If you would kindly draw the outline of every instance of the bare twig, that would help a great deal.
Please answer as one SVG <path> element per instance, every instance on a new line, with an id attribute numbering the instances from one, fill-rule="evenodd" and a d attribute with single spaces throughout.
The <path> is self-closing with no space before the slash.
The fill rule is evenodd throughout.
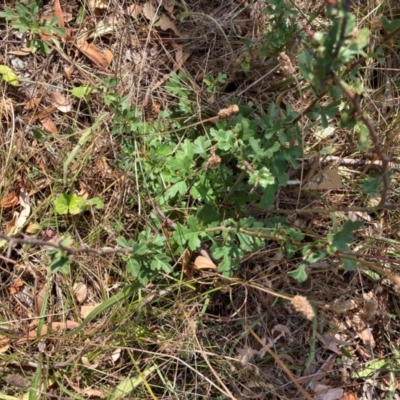
<path id="1" fill-rule="evenodd" d="M 119 248 L 121 247 L 110 248 L 106 247 L 97 249 L 88 247 L 89 246 L 83 246 L 75 248 L 66 246 L 62 244 L 63 239 L 56 242 L 41 240 L 31 236 L 26 235 L 22 238 L 18 238 L 5 235 L 0 233 L 0 239 L 4 240 L 9 244 L 7 254 L 7 259 L 10 259 L 12 249 L 14 245 L 19 244 L 26 244 L 38 246 L 49 247 L 63 251 L 68 255 L 73 255 L 83 253 L 88 253 L 95 254 L 100 256 L 112 254 L 127 254 L 132 253 L 133 250 L 129 248 Z"/>

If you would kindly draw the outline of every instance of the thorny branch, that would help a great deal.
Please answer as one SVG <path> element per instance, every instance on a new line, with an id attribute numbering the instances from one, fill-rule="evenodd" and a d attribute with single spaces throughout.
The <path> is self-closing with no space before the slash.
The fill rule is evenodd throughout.
<path id="1" fill-rule="evenodd" d="M 381 173 L 383 186 L 381 192 L 381 200 L 377 207 L 385 207 L 387 204 L 387 196 L 390 188 L 389 175 L 389 164 L 390 160 L 389 156 L 384 153 L 382 149 L 382 143 L 380 138 L 376 130 L 373 122 L 361 109 L 359 96 L 355 93 L 354 93 L 344 85 L 336 75 L 333 78 L 334 83 L 341 88 L 346 96 L 350 101 L 357 115 L 366 126 L 370 134 L 371 139 L 373 143 L 373 150 L 382 162 L 381 167 Z"/>

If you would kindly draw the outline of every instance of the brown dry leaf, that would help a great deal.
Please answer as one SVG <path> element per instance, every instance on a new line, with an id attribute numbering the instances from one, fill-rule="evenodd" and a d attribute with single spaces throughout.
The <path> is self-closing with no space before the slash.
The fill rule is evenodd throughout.
<path id="1" fill-rule="evenodd" d="M 43 109 L 36 112 L 31 116 L 29 116 L 25 119 L 30 119 L 28 120 L 32 121 L 39 119 L 40 120 L 50 116 L 56 109 L 57 108 L 53 106 Z"/>
<path id="2" fill-rule="evenodd" d="M 29 388 L 31 383 L 28 379 L 24 378 L 21 374 L 15 373 L 17 374 L 12 373 L 7 375 L 6 375 L 4 379 L 7 384 L 14 387 L 25 389 Z"/>
<path id="3" fill-rule="evenodd" d="M 173 15 L 174 6 L 175 4 L 175 0 L 158 0 L 163 6 L 165 9 L 169 14 L 172 18 L 176 18 Z"/>
<path id="4" fill-rule="evenodd" d="M 6 118 L 13 117 L 13 112 L 14 106 L 13 101 L 9 98 L 5 98 L 3 95 L 0 101 L 0 115 L 1 115 Z"/>
<path id="5" fill-rule="evenodd" d="M 36 223 L 31 223 L 33 224 L 30 224 L 26 227 L 25 232 L 29 234 L 37 235 L 38 233 L 42 231 L 42 229 L 41 225 Z"/>
<path id="6" fill-rule="evenodd" d="M 120 31 L 121 27 L 124 23 L 123 19 L 112 15 L 107 18 L 109 19 L 103 19 L 97 23 L 94 29 L 86 32 L 79 36 L 79 40 L 85 40 L 99 37 L 107 35 L 116 32 Z"/>
<path id="7" fill-rule="evenodd" d="M 27 101 L 24 105 L 24 109 L 28 110 L 32 110 L 37 108 L 40 102 L 40 98 L 36 97 Z"/>
<path id="8" fill-rule="evenodd" d="M 376 344 L 371 330 L 365 324 L 364 328 L 357 330 L 357 332 L 360 338 L 365 345 L 369 347 L 374 348 Z"/>
<path id="9" fill-rule="evenodd" d="M 98 367 L 99 363 L 94 361 L 93 363 L 90 363 L 89 359 L 87 357 L 83 356 L 81 359 L 83 365 L 84 365 L 89 368 L 94 369 L 96 369 Z"/>
<path id="10" fill-rule="evenodd" d="M 177 65 L 177 69 L 179 70 L 182 69 L 182 68 L 184 64 L 191 55 L 193 53 L 184 52 L 183 50 L 183 46 L 179 46 L 176 50 L 175 57 Z"/>
<path id="11" fill-rule="evenodd" d="M 63 14 L 60 3 L 60 0 L 55 0 L 54 3 L 54 13 L 56 18 L 57 16 L 58 20 L 58 26 L 61 27 L 65 27 L 64 15 Z"/>
<path id="12" fill-rule="evenodd" d="M 73 70 L 74 72 L 74 68 L 71 64 L 71 66 L 68 66 L 63 68 L 64 70 L 64 75 L 68 81 L 71 81 Z"/>
<path id="13" fill-rule="evenodd" d="M 6 53 L 10 55 L 15 55 L 20 57 L 27 56 L 31 54 L 31 49 L 29 48 L 22 48 L 19 50 L 13 50 Z"/>
<path id="14" fill-rule="evenodd" d="M 111 50 L 107 49 L 105 51 L 105 57 L 107 61 L 108 65 L 110 65 L 113 59 L 113 54 Z"/>
<path id="15" fill-rule="evenodd" d="M 80 324 L 74 321 L 69 320 L 65 322 L 55 322 L 51 323 L 51 329 L 58 331 L 72 329 L 77 328 L 79 325 Z M 43 333 L 42 334 L 43 336 Z"/>
<path id="16" fill-rule="evenodd" d="M 22 227 L 25 223 L 30 214 L 31 210 L 30 200 L 28 192 L 23 188 L 21 188 L 20 191 L 19 198 L 19 202 L 22 208 L 22 210 L 16 222 L 17 227 Z"/>
<path id="17" fill-rule="evenodd" d="M 98 308 L 99 304 L 95 304 L 94 305 L 90 305 L 82 306 L 81 308 L 80 315 L 84 320 L 97 306 Z"/>
<path id="18" fill-rule="evenodd" d="M 10 208 L 15 206 L 19 204 L 19 197 L 17 192 L 13 191 L 12 191 L 4 197 L 3 198 L 1 201 L 1 207 L 6 208 Z"/>
<path id="19" fill-rule="evenodd" d="M 19 292 L 24 285 L 23 281 L 20 279 L 18 279 L 12 283 L 9 287 L 9 292 L 10 296 L 12 296 Z"/>
<path id="20" fill-rule="evenodd" d="M 70 100 L 66 98 L 63 94 L 57 91 L 53 92 L 51 96 L 53 103 L 60 112 L 66 113 L 72 110 L 72 104 Z"/>
<path id="21" fill-rule="evenodd" d="M 153 20 L 156 14 L 156 9 L 151 0 L 145 3 L 142 8 L 143 15 L 144 15 L 146 19 L 151 20 L 149 21 Z"/>
<path id="22" fill-rule="evenodd" d="M 134 16 L 139 16 L 142 12 L 143 11 L 143 7 L 134 4 L 129 6 L 125 9 L 124 8 L 124 13 L 125 15 Z"/>
<path id="23" fill-rule="evenodd" d="M 333 388 L 329 386 L 323 385 L 318 383 L 315 387 L 314 390 L 316 394 L 314 398 L 314 400 L 338 400 L 342 399 L 342 398 L 344 391 L 342 388 Z"/>
<path id="24" fill-rule="evenodd" d="M 161 15 L 159 19 L 154 24 L 154 26 L 159 27 L 163 30 L 165 31 L 169 29 L 170 29 L 179 37 L 181 37 L 181 34 L 175 25 L 171 20 L 170 18 L 165 15 Z"/>
<path id="25" fill-rule="evenodd" d="M 45 130 L 54 135 L 58 135 L 58 131 L 56 126 L 50 117 L 47 117 L 39 120 Z"/>
<path id="26" fill-rule="evenodd" d="M 89 187 L 84 182 L 80 181 L 79 182 L 79 186 L 81 190 L 80 189 L 79 196 L 80 196 L 84 198 L 86 201 L 89 197 Z"/>
<path id="27" fill-rule="evenodd" d="M 14 211 L 12 220 L 7 223 L 4 230 L 5 234 L 9 235 L 13 233 L 16 229 L 16 222 L 18 218 L 19 214 L 18 212 L 15 212 Z"/>
<path id="28" fill-rule="evenodd" d="M 46 292 L 46 286 L 44 286 L 35 297 L 35 310 L 37 315 L 40 316 L 41 311 L 43 306 L 44 301 Z"/>
<path id="29" fill-rule="evenodd" d="M 58 322 L 53 322 L 50 327 L 50 329 L 48 325 L 43 325 L 41 331 L 41 337 L 46 335 L 53 330 L 57 331 L 62 330 L 69 329 L 73 329 L 79 326 L 79 324 L 74 321 L 68 321 L 64 323 Z M 17 346 L 19 344 L 23 344 L 29 341 L 34 340 L 37 338 L 37 330 L 35 329 L 30 331 L 16 342 Z"/>
<path id="30" fill-rule="evenodd" d="M 351 392 L 346 392 L 343 396 L 341 400 L 358 400 L 359 398 L 355 393 Z"/>
<path id="31" fill-rule="evenodd" d="M 89 9 L 92 13 L 96 11 L 95 10 L 107 9 L 109 4 L 108 0 L 88 0 L 87 4 Z"/>
<path id="32" fill-rule="evenodd" d="M 321 335 L 317 333 L 317 336 L 320 341 L 325 349 L 327 349 L 339 355 L 343 355 L 338 346 L 340 345 L 345 346 L 351 346 L 354 344 L 353 343 L 345 341 L 340 340 L 342 339 L 338 339 L 334 336 L 327 334 L 325 334 Z"/>
<path id="33" fill-rule="evenodd" d="M 95 64 L 105 69 L 109 64 L 107 59 L 105 55 L 103 53 L 97 46 L 93 44 L 89 44 L 86 40 L 80 40 L 76 42 L 76 46 L 85 56 Z"/>
<path id="34" fill-rule="evenodd" d="M 81 283 L 75 283 L 73 288 L 74 290 L 74 294 L 76 298 L 78 303 L 81 304 L 86 300 L 88 292 L 87 287 L 85 284 Z"/>
<path id="35" fill-rule="evenodd" d="M 201 270 L 204 269 L 210 269 L 217 270 L 217 266 L 209 259 L 203 256 L 199 256 L 195 259 L 194 263 L 195 269 Z"/>
<path id="36" fill-rule="evenodd" d="M 97 398 L 104 399 L 107 397 L 104 393 L 99 390 L 87 388 L 88 389 L 83 389 L 80 394 L 88 398 Z"/>
<path id="37" fill-rule="evenodd" d="M 182 255 L 182 271 L 188 279 L 192 279 L 194 274 L 194 268 L 193 264 L 190 260 L 191 258 L 191 254 L 189 250 L 190 249 L 185 249 Z"/>
<path id="38" fill-rule="evenodd" d="M 25 335 L 18 340 L 17 340 L 16 344 L 19 345 L 19 344 L 23 344 L 29 341 L 34 340 L 37 338 L 37 331 L 36 329 L 28 332 L 27 335 Z M 47 334 L 48 333 L 48 329 L 47 325 L 43 325 L 41 330 L 41 334 L 42 336 Z"/>
<path id="39" fill-rule="evenodd" d="M 11 339 L 0 336 L 0 354 L 2 354 L 8 351 L 10 347 Z M 7 341 L 7 342 L 4 341 L 8 340 Z"/>
<path id="40" fill-rule="evenodd" d="M 310 190 L 328 190 L 341 189 L 343 186 L 341 181 L 341 177 L 339 173 L 337 168 L 332 168 L 328 167 L 322 171 L 323 172 L 318 173 L 303 186 L 303 189 Z"/>

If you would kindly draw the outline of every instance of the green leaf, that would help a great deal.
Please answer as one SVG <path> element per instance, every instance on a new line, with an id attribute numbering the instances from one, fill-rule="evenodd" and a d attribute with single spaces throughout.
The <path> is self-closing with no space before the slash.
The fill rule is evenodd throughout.
<path id="1" fill-rule="evenodd" d="M 211 141 L 205 137 L 203 136 L 198 136 L 193 143 L 193 150 L 194 154 L 198 154 L 204 158 L 208 158 L 208 150 L 211 145 Z"/>
<path id="2" fill-rule="evenodd" d="M 378 371 L 382 369 L 388 364 L 388 360 L 384 359 L 378 359 L 369 361 L 365 363 L 365 367 L 362 370 L 354 372 L 351 377 L 354 379 L 366 378 L 373 375 L 374 374 Z"/>
<path id="3" fill-rule="evenodd" d="M 193 251 L 199 248 L 201 244 L 199 237 L 204 232 L 198 229 L 196 217 L 190 216 L 187 221 L 189 228 L 186 227 L 180 224 L 177 224 L 177 228 L 173 235 L 173 236 L 177 243 L 183 246 L 187 243 L 191 251 Z"/>
<path id="4" fill-rule="evenodd" d="M 354 239 L 352 232 L 360 228 L 365 223 L 362 221 L 351 221 L 349 220 L 345 222 L 341 231 L 333 235 L 332 239 L 331 244 L 336 250 L 345 250 L 345 251 L 349 250 L 348 243 L 351 243 Z"/>
<path id="5" fill-rule="evenodd" d="M 111 400 L 117 400 L 121 398 L 125 398 L 130 397 L 130 392 L 133 396 L 133 391 L 140 385 L 144 382 L 149 375 L 158 369 L 158 366 L 155 364 L 144 370 L 140 372 L 140 375 L 123 380 L 117 385 L 112 393 L 109 398 Z"/>
<path id="6" fill-rule="evenodd" d="M 265 209 L 271 206 L 275 202 L 275 198 L 278 186 L 278 185 L 275 181 L 275 183 L 268 185 L 267 186 L 264 191 L 263 195 L 260 202 L 260 207 L 261 209 Z"/>
<path id="7" fill-rule="evenodd" d="M 58 251 L 52 256 L 51 255 L 52 260 L 50 266 L 51 273 L 55 273 L 60 272 L 67 274 L 70 272 L 70 268 L 71 260 L 67 257 L 62 254 L 62 252 Z"/>
<path id="8" fill-rule="evenodd" d="M 307 280 L 308 276 L 306 270 L 306 265 L 305 263 L 301 263 L 298 268 L 293 271 L 292 271 L 287 274 L 296 280 L 301 283 Z"/>
<path id="9" fill-rule="evenodd" d="M 167 255 L 163 254 L 155 254 L 153 259 L 151 263 L 151 269 L 154 271 L 162 271 L 166 273 L 170 273 L 172 272 L 172 268 L 170 264 L 171 260 L 170 259 Z"/>
<path id="10" fill-rule="evenodd" d="M 102 200 L 100 198 L 96 197 L 88 200 L 88 204 L 91 206 L 95 206 L 98 209 L 102 209 L 104 208 L 104 204 Z"/>
<path id="11" fill-rule="evenodd" d="M 357 258 L 352 256 L 346 256 L 348 257 L 344 258 L 343 259 L 344 268 L 349 271 L 353 271 L 356 269 L 357 263 Z"/>
<path id="12" fill-rule="evenodd" d="M 366 194 L 373 197 L 376 197 L 380 195 L 380 191 L 382 187 L 382 179 L 379 173 L 370 172 L 370 174 L 365 177 L 360 183 L 360 186 L 364 194 Z"/>
<path id="13" fill-rule="evenodd" d="M 76 97 L 80 99 L 85 98 L 83 97 L 89 96 L 93 89 L 93 88 L 87 85 L 85 86 L 80 86 L 76 87 L 71 90 L 71 94 Z"/>
<path id="14" fill-rule="evenodd" d="M 167 189 L 164 195 L 165 199 L 169 199 L 173 198 L 178 194 L 182 195 L 186 192 L 187 188 L 187 185 L 185 181 L 179 181 Z"/>
<path id="15" fill-rule="evenodd" d="M 4 65 L 0 65 L 0 73 L 2 76 L 3 80 L 13 86 L 14 86 L 18 85 L 19 81 L 19 80 L 18 76 L 14 73 L 12 69 Z"/>
<path id="16" fill-rule="evenodd" d="M 55 200 L 54 204 L 56 213 L 61 214 L 59 215 L 64 215 L 68 213 L 74 215 L 79 213 L 85 209 L 86 201 L 83 197 L 79 196 L 74 193 L 73 195 L 66 194 L 62 194 Z"/>
<path id="17" fill-rule="evenodd" d="M 130 257 L 126 265 L 127 272 L 133 277 L 136 278 L 139 276 L 140 270 L 140 265 L 138 261 L 138 260 L 133 257 Z"/>

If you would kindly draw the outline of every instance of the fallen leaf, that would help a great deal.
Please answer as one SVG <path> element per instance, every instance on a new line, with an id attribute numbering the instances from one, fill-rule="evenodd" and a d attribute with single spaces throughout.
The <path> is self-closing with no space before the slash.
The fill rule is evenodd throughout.
<path id="1" fill-rule="evenodd" d="M 172 18 L 174 18 L 173 13 L 175 2 L 175 0 L 159 0 L 159 3 L 161 3 L 165 9 L 169 14 Z"/>
<path id="2" fill-rule="evenodd" d="M 6 53 L 10 55 L 15 55 L 20 57 L 27 56 L 31 54 L 31 49 L 29 48 L 22 48 L 19 50 L 13 50 Z"/>
<path id="3" fill-rule="evenodd" d="M 40 98 L 36 97 L 25 102 L 24 107 L 24 109 L 29 110 L 36 109 L 38 106 L 40 102 Z"/>
<path id="4" fill-rule="evenodd" d="M 113 59 L 113 54 L 111 50 L 107 49 L 105 51 L 105 57 L 107 61 L 108 65 L 110 65 Z"/>
<path id="5" fill-rule="evenodd" d="M 195 269 L 201 270 L 204 269 L 210 269 L 217 270 L 217 266 L 209 259 L 203 256 L 199 256 L 195 259 L 194 263 Z"/>
<path id="6" fill-rule="evenodd" d="M 80 40 L 76 42 L 76 47 L 90 60 L 95 64 L 103 68 L 106 68 L 109 64 L 107 58 L 99 48 L 93 44 L 89 44 L 86 40 Z"/>
<path id="7" fill-rule="evenodd" d="M 12 283 L 9 287 L 9 292 L 11 296 L 12 296 L 19 292 L 24 285 L 24 282 L 20 279 L 18 279 Z"/>
<path id="8" fill-rule="evenodd" d="M 328 167 L 322 171 L 323 172 L 318 173 L 303 186 L 303 189 L 310 190 L 328 190 L 341 189 L 343 186 L 341 181 L 341 177 L 339 173 L 337 168 L 332 168 Z"/>
<path id="9" fill-rule="evenodd" d="M 366 324 L 362 329 L 357 330 L 357 332 L 360 338 L 365 345 L 371 348 L 374 348 L 376 344 L 374 338 L 374 337 L 372 332 Z"/>
<path id="10" fill-rule="evenodd" d="M 9 349 L 10 347 L 11 339 L 7 338 L 5 339 L 1 339 L 4 337 L 0 336 L 0 354 L 6 353 Z M 7 343 L 4 341 L 7 340 Z"/>
<path id="11" fill-rule="evenodd" d="M 182 263 L 182 271 L 188 279 L 192 279 L 194 274 L 194 264 L 190 261 L 191 257 L 191 253 L 190 253 L 189 249 L 185 249 L 182 255 L 181 261 Z"/>
<path id="12" fill-rule="evenodd" d="M 25 118 L 31 121 L 34 121 L 38 119 L 43 119 L 53 114 L 56 109 L 57 108 L 53 106 L 43 109 L 39 110 L 36 112 L 31 116 L 28 116 Z"/>
<path id="13" fill-rule="evenodd" d="M 46 130 L 54 135 L 58 135 L 58 131 L 56 126 L 50 117 L 45 117 L 47 118 L 40 119 L 40 122 L 44 128 Z"/>
<path id="14" fill-rule="evenodd" d="M 108 8 L 108 4 L 109 4 L 108 0 L 88 0 L 87 4 L 89 9 L 92 13 L 96 11 L 94 10 L 106 9 Z"/>
<path id="15" fill-rule="evenodd" d="M 113 352 L 111 356 L 113 364 L 115 364 L 116 360 L 117 362 L 120 357 L 122 352 L 122 349 L 120 348 L 116 348 Z"/>
<path id="16" fill-rule="evenodd" d="M 54 322 L 50 325 L 52 330 L 58 331 L 72 329 L 77 328 L 79 325 L 80 324 L 76 322 L 71 320 L 69 320 L 65 322 Z"/>
<path id="17" fill-rule="evenodd" d="M 107 397 L 104 393 L 99 390 L 87 388 L 88 389 L 84 389 L 81 391 L 81 395 L 82 395 L 89 398 L 98 398 L 103 399 Z"/>
<path id="18" fill-rule="evenodd" d="M 58 20 L 57 22 L 59 27 L 65 27 L 64 15 L 63 14 L 60 3 L 60 0 L 55 0 L 54 3 L 54 13 Z"/>
<path id="19" fill-rule="evenodd" d="M 22 344 L 23 344 L 29 341 L 34 340 L 37 338 L 37 331 L 36 329 L 28 332 L 27 335 L 24 336 L 17 340 L 16 343 L 17 345 Z M 48 333 L 48 329 L 47 325 L 43 325 L 41 331 L 41 336 L 45 335 Z"/>
<path id="20" fill-rule="evenodd" d="M 64 70 L 64 75 L 68 81 L 71 81 L 73 70 L 74 72 L 74 68 L 71 64 L 71 66 L 67 66 L 63 68 Z"/>
<path id="21" fill-rule="evenodd" d="M 134 5 L 131 5 L 126 8 L 125 7 L 124 13 L 125 15 L 134 16 L 138 16 L 142 13 L 143 9 L 144 8 L 138 5 L 132 4 Z"/>
<path id="22" fill-rule="evenodd" d="M 21 188 L 19 197 L 20 203 L 21 207 L 22 205 L 22 210 L 18 217 L 16 222 L 16 226 L 17 228 L 21 228 L 25 223 L 30 214 L 31 210 L 30 201 L 29 195 L 25 189 Z"/>
<path id="23" fill-rule="evenodd" d="M 88 292 L 87 287 L 85 284 L 81 283 L 76 283 L 73 288 L 74 290 L 74 294 L 79 304 L 81 304 L 86 300 Z"/>
<path id="24" fill-rule="evenodd" d="M 17 192 L 13 191 L 12 191 L 4 197 L 3 198 L 1 201 L 1 207 L 6 208 L 10 208 L 15 206 L 19 204 L 19 197 Z"/>
<path id="25" fill-rule="evenodd" d="M 33 224 L 28 225 L 25 230 L 26 233 L 36 235 L 40 232 L 42 231 L 42 229 L 41 225 L 36 223 L 31 223 Z"/>
<path id="26" fill-rule="evenodd" d="M 26 389 L 30 387 L 31 382 L 20 374 L 13 374 L 13 373 L 5 376 L 5 381 L 8 385 L 19 388 Z"/>
<path id="27" fill-rule="evenodd" d="M 46 292 L 46 286 L 44 286 L 35 297 L 35 307 L 36 313 L 39 317 L 41 315 L 41 311 L 43 306 L 44 301 Z"/>
<path id="28" fill-rule="evenodd" d="M 116 32 L 118 33 L 121 29 L 125 22 L 124 19 L 111 15 L 107 19 L 103 19 L 96 24 L 95 28 L 84 33 L 80 35 L 79 40 L 85 40 L 95 38 L 107 35 Z"/>
<path id="29" fill-rule="evenodd" d="M 183 49 L 183 45 L 179 44 L 172 40 L 171 44 L 172 46 L 175 51 L 175 58 L 176 64 L 174 67 L 173 71 L 176 72 L 179 70 L 181 70 L 184 64 L 191 55 L 193 53 L 184 52 Z"/>
<path id="30" fill-rule="evenodd" d="M 359 399 L 357 395 L 355 393 L 351 392 L 346 392 L 343 396 L 341 400 L 357 400 Z"/>
<path id="31" fill-rule="evenodd" d="M 70 100 L 65 97 L 62 93 L 56 91 L 52 93 L 51 97 L 52 97 L 53 104 L 55 105 L 58 110 L 64 113 L 71 111 L 72 107 L 72 104 Z"/>
<path id="32" fill-rule="evenodd" d="M 99 304 L 94 304 L 96 305 L 89 305 L 81 306 L 81 309 L 80 314 L 81 318 L 85 319 L 95 308 L 99 306 Z"/>
<path id="33" fill-rule="evenodd" d="M 153 1 L 147 1 L 143 6 L 142 11 L 145 18 L 149 20 L 153 20 L 156 14 L 156 9 L 152 2 Z"/>
<path id="34" fill-rule="evenodd" d="M 163 30 L 165 31 L 169 29 L 170 29 L 179 37 L 181 37 L 181 34 L 175 25 L 170 19 L 170 18 L 165 15 L 161 15 L 161 16 L 154 24 L 154 26 L 159 27 Z"/>
<path id="35" fill-rule="evenodd" d="M 314 390 L 316 394 L 314 398 L 314 400 L 338 400 L 342 398 L 344 391 L 343 389 L 339 388 L 333 388 L 325 385 L 319 384 L 317 384 L 314 389 Z"/>

